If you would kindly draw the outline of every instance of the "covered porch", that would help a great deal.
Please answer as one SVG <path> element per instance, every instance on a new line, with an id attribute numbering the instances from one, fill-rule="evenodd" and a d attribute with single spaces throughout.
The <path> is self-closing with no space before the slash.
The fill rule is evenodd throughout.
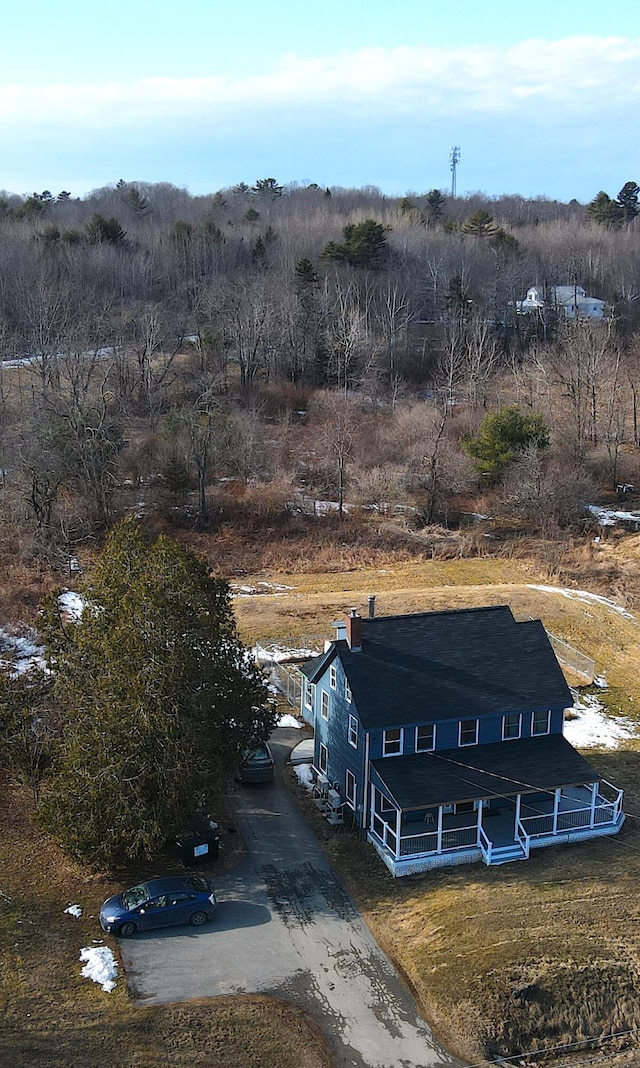
<path id="1" fill-rule="evenodd" d="M 520 765 L 517 774 L 498 774 L 497 764 L 508 756 L 509 743 L 478 747 L 469 763 L 458 760 L 459 750 L 441 754 L 421 754 L 398 760 L 390 770 L 388 760 L 372 762 L 367 836 L 394 875 L 403 875 L 438 867 L 482 860 L 490 866 L 528 858 L 531 849 L 617 833 L 623 824 L 622 791 L 598 777 L 588 763 L 560 736 L 526 740 L 524 753 L 510 750 L 509 763 Z"/>

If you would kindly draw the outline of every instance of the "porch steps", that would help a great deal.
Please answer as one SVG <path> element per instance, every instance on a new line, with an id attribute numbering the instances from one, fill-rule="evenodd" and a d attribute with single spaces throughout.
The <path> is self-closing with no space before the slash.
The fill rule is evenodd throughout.
<path id="1" fill-rule="evenodd" d="M 493 846 L 490 855 L 483 850 L 483 858 L 486 864 L 493 866 L 508 863 L 519 860 L 527 860 L 527 854 L 525 850 L 519 842 L 515 842 L 508 845 L 502 846 Z"/>

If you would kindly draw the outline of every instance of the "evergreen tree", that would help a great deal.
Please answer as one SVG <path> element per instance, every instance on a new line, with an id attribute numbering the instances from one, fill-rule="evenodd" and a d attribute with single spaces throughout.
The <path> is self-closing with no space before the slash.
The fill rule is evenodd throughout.
<path id="1" fill-rule="evenodd" d="M 441 218 L 446 198 L 438 189 L 433 189 L 426 195 L 427 211 L 429 222 L 432 225 L 437 223 Z"/>
<path id="2" fill-rule="evenodd" d="M 45 615 L 44 633 L 52 675 L 52 698 L 61 711 L 63 726 L 53 774 L 46 788 L 38 819 L 70 855 L 102 865 L 126 858 L 154 856 L 165 840 L 177 833 L 200 800 L 222 793 L 243 749 L 254 736 L 266 737 L 275 723 L 262 678 L 237 637 L 227 584 L 211 578 L 205 562 L 167 537 L 149 538 L 136 520 L 128 518 L 112 530 L 86 592 L 87 604 L 80 623 L 63 623 L 54 602 Z"/>
<path id="3" fill-rule="evenodd" d="M 346 263 L 352 266 L 373 269 L 381 267 L 388 255 L 388 249 L 386 237 L 386 228 L 381 224 L 370 218 L 358 224 L 347 224 L 343 229 L 344 243 L 328 242 L 320 255 L 323 259 Z"/>
<path id="4" fill-rule="evenodd" d="M 489 414 L 483 419 L 477 437 L 464 439 L 461 444 L 468 455 L 474 459 L 476 468 L 481 475 L 490 481 L 496 481 L 513 460 L 532 446 L 542 451 L 549 445 L 549 429 L 541 413 L 522 413 L 517 405 L 509 405 Z"/>
<path id="5" fill-rule="evenodd" d="M 627 181 L 617 196 L 617 202 L 621 209 L 624 223 L 631 223 L 637 216 L 639 212 L 638 201 L 638 196 L 640 192 L 640 188 L 634 181 Z"/>
<path id="6" fill-rule="evenodd" d="M 116 218 L 112 217 L 107 219 L 97 213 L 95 213 L 85 227 L 87 238 L 90 244 L 110 244 L 116 246 L 124 244 L 126 240 L 126 233 L 122 228 Z"/>
<path id="7" fill-rule="evenodd" d="M 624 220 L 623 209 L 619 203 L 614 200 L 605 192 L 601 190 L 587 207 L 588 214 L 594 221 L 601 225 L 611 228 L 619 228 Z"/>
<path id="8" fill-rule="evenodd" d="M 471 234 L 479 236 L 491 236 L 495 235 L 498 229 L 490 213 L 484 209 L 480 208 L 468 218 L 463 227 L 463 232 L 467 234 Z"/>

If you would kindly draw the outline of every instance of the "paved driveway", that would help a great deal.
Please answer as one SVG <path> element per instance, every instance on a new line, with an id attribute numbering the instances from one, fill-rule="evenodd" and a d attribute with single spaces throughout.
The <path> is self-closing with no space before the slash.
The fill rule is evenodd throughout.
<path id="1" fill-rule="evenodd" d="M 299 738 L 295 729 L 279 728 L 271 741 L 278 768 L 274 785 L 234 787 L 230 803 L 249 853 L 231 873 L 215 880 L 219 904 L 216 920 L 202 929 L 183 928 L 142 934 L 121 944 L 129 984 L 141 1005 L 242 992 L 268 994 L 294 1001 L 309 1012 L 329 1038 L 338 1068 L 415 1068 L 458 1063 L 439 1045 L 417 1012 L 415 1003 L 339 882 L 279 774 L 291 747 Z"/>

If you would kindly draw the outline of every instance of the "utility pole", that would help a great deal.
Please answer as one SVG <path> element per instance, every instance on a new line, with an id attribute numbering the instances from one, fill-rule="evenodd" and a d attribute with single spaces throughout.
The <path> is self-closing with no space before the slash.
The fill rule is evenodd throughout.
<path id="1" fill-rule="evenodd" d="M 450 163 L 450 168 L 452 176 L 451 185 L 451 197 L 456 198 L 456 172 L 457 166 L 460 161 L 460 146 L 452 146 L 449 159 Z"/>

